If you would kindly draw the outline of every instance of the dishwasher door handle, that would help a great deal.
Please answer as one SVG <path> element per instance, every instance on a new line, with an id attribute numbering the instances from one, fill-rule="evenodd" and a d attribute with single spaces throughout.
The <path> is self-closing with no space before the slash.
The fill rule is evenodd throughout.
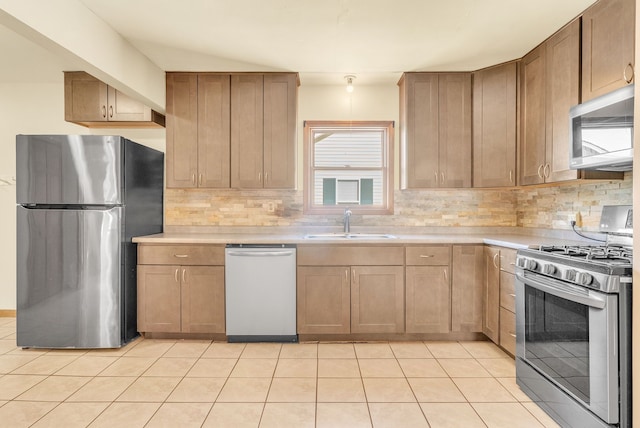
<path id="1" fill-rule="evenodd" d="M 251 257 L 273 257 L 290 256 L 294 254 L 292 251 L 228 251 L 228 256 Z"/>

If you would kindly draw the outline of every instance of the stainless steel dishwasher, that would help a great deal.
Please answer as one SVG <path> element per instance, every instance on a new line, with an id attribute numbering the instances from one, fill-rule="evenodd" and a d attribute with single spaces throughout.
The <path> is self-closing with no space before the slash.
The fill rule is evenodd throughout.
<path id="1" fill-rule="evenodd" d="M 226 310 L 226 333 L 228 342 L 297 342 L 296 325 L 296 245 L 260 245 L 228 244 L 225 250 L 225 288 Z"/>

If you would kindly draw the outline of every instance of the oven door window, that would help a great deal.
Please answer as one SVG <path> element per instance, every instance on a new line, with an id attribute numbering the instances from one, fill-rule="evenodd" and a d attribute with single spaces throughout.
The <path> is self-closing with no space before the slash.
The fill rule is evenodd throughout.
<path id="1" fill-rule="evenodd" d="M 589 375 L 590 371 L 589 344 L 589 307 L 585 305 L 564 299 L 526 285 L 525 290 L 525 357 L 528 362 L 547 376 L 552 379 L 585 403 L 590 403 L 591 396 Z"/>

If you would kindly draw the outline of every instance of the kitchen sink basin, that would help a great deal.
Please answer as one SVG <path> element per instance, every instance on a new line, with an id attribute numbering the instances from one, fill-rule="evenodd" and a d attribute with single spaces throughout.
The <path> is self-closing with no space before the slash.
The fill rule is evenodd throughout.
<path id="1" fill-rule="evenodd" d="M 316 234 L 309 234 L 305 235 L 305 239 L 334 239 L 338 240 L 345 239 L 396 239 L 396 236 L 390 234 L 376 233 L 318 233 Z"/>

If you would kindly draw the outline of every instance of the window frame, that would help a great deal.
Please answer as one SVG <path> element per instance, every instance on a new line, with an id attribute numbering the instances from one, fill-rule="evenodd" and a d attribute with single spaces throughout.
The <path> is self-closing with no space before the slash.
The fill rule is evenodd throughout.
<path id="1" fill-rule="evenodd" d="M 394 210 L 393 203 L 394 134 L 394 121 L 304 121 L 303 137 L 304 141 L 304 149 L 303 214 L 342 214 L 347 207 L 355 214 L 376 215 L 392 215 Z M 316 168 L 314 168 L 314 160 L 313 133 L 319 129 L 343 129 L 345 130 L 373 128 L 383 131 L 387 141 L 383 141 L 382 166 L 383 206 L 370 205 L 334 205 L 328 206 L 314 205 L 314 175 Z"/>

